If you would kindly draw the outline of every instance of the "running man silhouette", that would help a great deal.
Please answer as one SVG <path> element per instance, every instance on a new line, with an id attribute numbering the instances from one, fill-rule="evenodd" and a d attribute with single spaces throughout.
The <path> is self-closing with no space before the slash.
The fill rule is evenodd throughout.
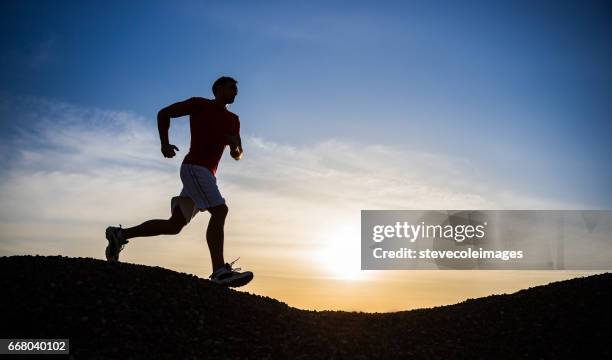
<path id="1" fill-rule="evenodd" d="M 224 224 L 229 209 L 217 186 L 215 174 L 226 145 L 230 146 L 230 155 L 236 160 L 240 160 L 243 154 L 240 133 L 240 123 L 237 115 L 227 110 L 226 105 L 233 103 L 238 91 L 236 79 L 224 76 L 215 81 L 212 87 L 214 100 L 198 97 L 194 97 L 173 104 L 160 110 L 157 117 L 158 127 L 161 143 L 161 152 L 167 158 L 174 157 L 179 148 L 169 143 L 168 133 L 170 126 L 170 119 L 190 115 L 191 147 L 180 166 L 180 176 L 183 186 L 181 193 L 171 199 L 171 217 L 166 220 L 149 220 L 139 225 L 129 228 L 125 228 L 109 226 L 106 230 L 108 245 L 106 249 L 106 257 L 108 261 L 118 261 L 120 253 L 130 238 L 152 236 L 163 234 L 178 234 L 187 223 L 200 211 L 209 211 L 211 215 L 206 232 L 206 237 L 212 261 L 212 273 L 209 278 L 214 282 L 222 285 L 236 287 L 245 285 L 253 279 L 253 273 L 249 271 L 240 272 L 241 268 L 231 268 L 237 259 L 230 263 L 225 263 L 223 255 L 224 233 Z"/>

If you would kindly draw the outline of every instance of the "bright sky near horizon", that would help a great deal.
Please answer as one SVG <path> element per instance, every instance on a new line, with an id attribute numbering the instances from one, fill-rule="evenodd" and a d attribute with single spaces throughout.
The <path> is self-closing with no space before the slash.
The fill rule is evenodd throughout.
<path id="1" fill-rule="evenodd" d="M 226 228 L 226 261 L 240 256 L 239 265 L 255 272 L 255 280 L 243 290 L 274 297 L 301 308 L 388 311 L 454 303 L 466 298 L 511 291 L 589 272 L 527 271 L 359 271 L 359 210 L 364 209 L 612 209 L 612 67 L 612 6 L 606 1 L 546 1 L 469 2 L 270 2 L 82 2 L 4 1 L 0 13 L 0 166 L 0 254 L 57 254 L 104 258 L 106 225 L 133 226 L 147 219 L 169 217 L 170 198 L 180 192 L 179 165 L 189 146 L 188 119 L 173 119 L 169 137 L 181 150 L 173 160 L 160 155 L 155 116 L 159 108 L 191 96 L 210 97 L 210 84 L 222 74 L 237 78 L 240 92 L 230 110 L 240 115 L 245 157 L 238 163 L 225 154 L 218 172 L 219 186 L 231 209 Z M 179 236 L 133 239 L 122 254 L 124 261 L 162 266 L 207 277 L 211 268 L 203 236 L 209 214 L 201 213 Z"/>

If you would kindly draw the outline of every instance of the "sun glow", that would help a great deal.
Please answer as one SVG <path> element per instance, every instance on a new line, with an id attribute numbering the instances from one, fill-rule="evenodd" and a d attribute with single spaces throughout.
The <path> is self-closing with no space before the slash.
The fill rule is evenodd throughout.
<path id="1" fill-rule="evenodd" d="M 368 271 L 361 271 L 361 255 L 360 248 L 361 244 L 360 235 L 360 227 L 359 223 L 343 223 L 343 224 L 325 229 L 321 232 L 320 237 L 322 246 L 316 253 L 316 259 L 327 272 L 329 277 L 344 280 L 362 280 L 368 278 Z"/>

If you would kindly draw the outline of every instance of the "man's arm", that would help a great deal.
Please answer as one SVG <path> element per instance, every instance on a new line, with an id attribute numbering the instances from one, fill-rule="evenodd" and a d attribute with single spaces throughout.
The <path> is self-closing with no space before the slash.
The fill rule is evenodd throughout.
<path id="1" fill-rule="evenodd" d="M 157 116 L 158 128 L 161 144 L 161 150 L 164 156 L 170 158 L 176 155 L 174 151 L 179 149 L 175 146 L 170 144 L 168 135 L 170 126 L 170 119 L 179 117 L 191 114 L 195 100 L 195 98 L 191 98 L 184 101 L 178 102 L 164 108 L 159 111 Z"/>
<path id="2" fill-rule="evenodd" d="M 240 135 L 239 134 L 237 135 L 227 135 L 227 138 L 230 149 L 230 155 L 236 160 L 240 160 L 243 154 L 243 149 L 242 147 Z"/>

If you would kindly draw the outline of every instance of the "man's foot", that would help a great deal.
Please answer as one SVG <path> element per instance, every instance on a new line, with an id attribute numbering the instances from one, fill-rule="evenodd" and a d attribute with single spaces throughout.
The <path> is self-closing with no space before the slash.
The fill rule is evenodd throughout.
<path id="1" fill-rule="evenodd" d="M 121 224 L 119 227 L 115 227 L 109 226 L 106 230 L 106 238 L 108 241 L 108 245 L 106 248 L 106 257 L 108 261 L 115 262 L 119 261 L 119 254 L 123 249 L 125 245 L 129 242 L 121 237 Z"/>
<path id="2" fill-rule="evenodd" d="M 253 273 L 249 271 L 240 272 L 241 268 L 237 268 L 233 269 L 231 265 L 239 259 L 239 258 L 228 264 L 228 262 L 222 267 L 214 271 L 209 277 L 211 281 L 217 284 L 225 286 L 234 287 L 238 287 L 243 286 L 249 283 L 253 278 Z"/>

